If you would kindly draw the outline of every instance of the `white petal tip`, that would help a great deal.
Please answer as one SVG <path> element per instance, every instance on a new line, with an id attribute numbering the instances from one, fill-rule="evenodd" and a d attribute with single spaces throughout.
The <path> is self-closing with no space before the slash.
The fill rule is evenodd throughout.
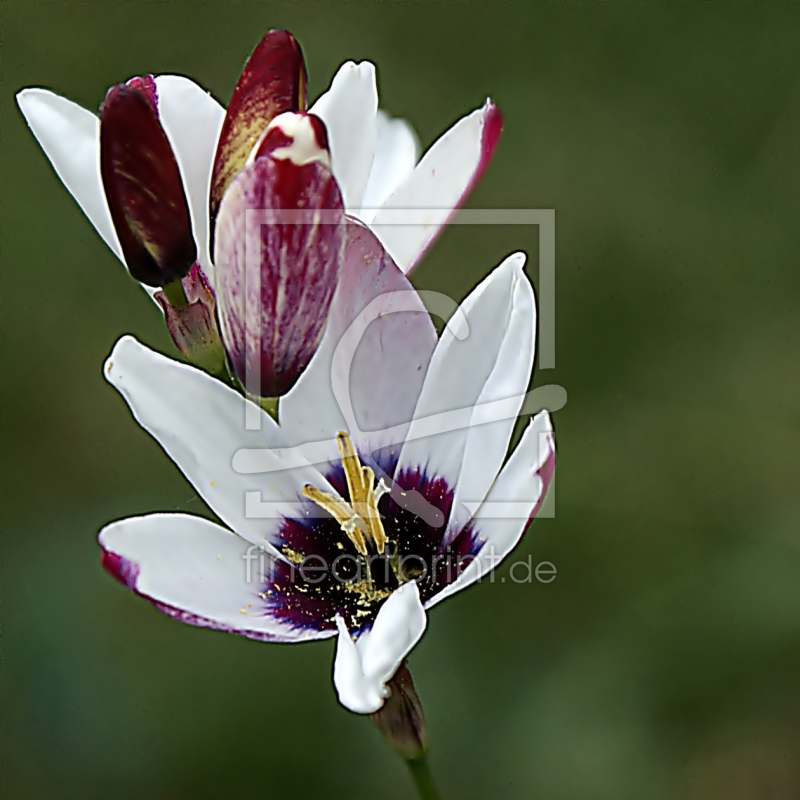
<path id="1" fill-rule="evenodd" d="M 553 430 L 551 418 L 549 413 L 546 409 L 538 412 L 529 422 L 529 427 L 537 429 L 539 433 L 551 433 L 552 435 Z"/>
<path id="2" fill-rule="evenodd" d="M 505 258 L 494 271 L 494 276 L 501 277 L 514 282 L 515 283 L 520 279 L 524 277 L 524 268 L 527 258 L 526 254 L 520 251 L 512 254 Z"/>
<path id="3" fill-rule="evenodd" d="M 53 93 L 45 89 L 31 87 L 20 90 L 15 96 L 16 101 L 19 108 L 29 126 L 31 126 L 31 116 L 36 114 L 41 102 L 47 98 L 56 96 Z"/>
<path id="4" fill-rule="evenodd" d="M 143 345 L 131 335 L 127 334 L 118 339 L 110 354 L 104 363 L 103 374 L 106 380 L 111 384 L 116 386 L 121 379 L 121 373 L 120 369 L 122 362 L 133 354 L 144 349 Z"/>
<path id="5" fill-rule="evenodd" d="M 376 70 L 375 64 L 367 60 L 359 62 L 347 62 L 353 65 L 353 68 L 365 77 L 369 77 L 375 74 Z"/>
<path id="6" fill-rule="evenodd" d="M 362 714 L 373 713 L 381 707 L 387 695 L 387 683 L 393 676 L 402 662 L 424 633 L 427 622 L 425 611 L 420 600 L 418 587 L 413 581 L 396 590 L 380 609 L 371 630 L 361 634 L 357 642 L 353 641 L 345 623 L 340 617 L 336 617 L 339 639 L 334 666 L 334 682 L 340 702 L 351 711 Z"/>
<path id="7" fill-rule="evenodd" d="M 509 256 L 507 260 L 510 264 L 512 269 L 522 276 L 527 259 L 526 253 L 520 251 Z"/>
<path id="8" fill-rule="evenodd" d="M 27 102 L 29 97 L 34 94 L 36 90 L 32 88 L 26 88 L 17 92 L 15 96 L 16 101 L 21 110 Z"/>

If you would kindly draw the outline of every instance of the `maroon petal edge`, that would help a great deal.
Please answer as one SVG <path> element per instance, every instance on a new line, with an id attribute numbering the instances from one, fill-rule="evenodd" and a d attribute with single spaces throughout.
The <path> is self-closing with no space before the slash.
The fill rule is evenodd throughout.
<path id="1" fill-rule="evenodd" d="M 149 602 L 160 612 L 186 624 L 243 636 L 257 641 L 274 642 L 287 642 L 285 638 L 265 632 L 234 628 L 206 617 L 195 614 L 157 600 L 138 589 L 137 584 L 139 573 L 139 568 L 138 564 L 116 553 L 107 550 L 101 546 L 101 565 L 107 572 L 124 586 Z"/>
<path id="2" fill-rule="evenodd" d="M 440 234 L 448 225 L 474 188 L 490 162 L 500 138 L 502 131 L 503 122 L 502 111 L 488 98 L 482 110 L 484 115 L 480 147 L 481 153 L 478 163 L 468 184 L 445 221 L 433 234 L 405 274 L 409 274 L 419 263 Z"/>

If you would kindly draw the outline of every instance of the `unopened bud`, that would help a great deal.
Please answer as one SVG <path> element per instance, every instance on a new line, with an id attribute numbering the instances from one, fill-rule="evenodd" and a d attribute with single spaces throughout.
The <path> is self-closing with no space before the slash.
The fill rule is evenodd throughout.
<path id="1" fill-rule="evenodd" d="M 169 286 L 155 295 L 164 312 L 168 329 L 179 351 L 190 363 L 211 374 L 220 375 L 225 372 L 225 353 L 216 322 L 215 303 L 214 294 L 199 266 L 195 264 L 179 285 L 174 287 L 178 292 L 171 292 Z"/>
<path id="2" fill-rule="evenodd" d="M 386 741 L 400 756 L 407 760 L 415 760 L 421 758 L 427 750 L 428 738 L 423 709 L 405 661 L 387 684 L 390 693 L 383 706 L 376 712 L 370 715 Z"/>
<path id="3" fill-rule="evenodd" d="M 245 167 L 230 184 L 220 206 L 215 229 L 215 285 L 220 331 L 232 372 L 250 394 L 267 398 L 281 397 L 291 389 L 309 364 L 321 341 L 345 255 L 347 224 L 340 190 L 327 164 L 327 151 L 319 145 L 313 116 L 288 114 L 283 116 L 283 123 L 294 122 L 294 140 L 286 132 L 291 126 L 275 127 L 267 145 L 275 150 Z"/>
<path id="4" fill-rule="evenodd" d="M 155 84 L 152 78 L 141 78 L 111 87 L 100 111 L 100 171 L 110 215 L 129 271 L 135 279 L 151 287 L 162 287 L 186 276 L 197 257 L 188 204 L 177 160 L 159 118 Z"/>

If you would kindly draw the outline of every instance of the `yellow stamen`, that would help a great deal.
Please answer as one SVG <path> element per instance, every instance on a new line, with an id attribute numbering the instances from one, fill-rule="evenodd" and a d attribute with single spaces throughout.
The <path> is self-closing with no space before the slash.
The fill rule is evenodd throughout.
<path id="1" fill-rule="evenodd" d="M 303 495 L 331 514 L 362 555 L 368 555 L 367 540 L 372 540 L 378 553 L 384 553 L 388 541 L 376 503 L 389 489 L 381 478 L 376 491 L 374 484 L 375 478 L 373 469 L 362 465 L 351 439 L 347 433 L 341 431 L 336 438 L 350 498 L 350 504 L 336 494 L 321 491 L 310 484 L 304 487 L 302 491 Z"/>
<path id="2" fill-rule="evenodd" d="M 352 442 L 347 433 L 341 431 L 337 436 L 337 443 L 340 454 L 341 462 L 344 470 L 351 503 L 354 509 L 359 510 L 359 506 L 364 502 L 366 494 L 366 488 L 363 483 L 361 464 Z"/>
<path id="3" fill-rule="evenodd" d="M 359 552 L 365 556 L 368 552 L 366 544 L 361 528 L 363 521 L 355 515 L 340 525 L 343 530 L 353 542 Z"/>
<path id="4" fill-rule="evenodd" d="M 364 504 L 365 508 L 363 514 L 371 535 L 375 543 L 377 551 L 382 554 L 385 550 L 387 539 L 377 507 L 377 503 L 374 488 L 374 472 L 370 467 L 364 466 L 362 470 L 363 481 L 364 485 L 368 487 L 367 492 L 367 496 Z"/>
<path id="5" fill-rule="evenodd" d="M 346 501 L 334 494 L 321 491 L 312 485 L 308 484 L 302 490 L 303 495 L 331 514 L 351 540 L 359 552 L 366 555 L 367 550 L 362 530 L 367 527 Z"/>

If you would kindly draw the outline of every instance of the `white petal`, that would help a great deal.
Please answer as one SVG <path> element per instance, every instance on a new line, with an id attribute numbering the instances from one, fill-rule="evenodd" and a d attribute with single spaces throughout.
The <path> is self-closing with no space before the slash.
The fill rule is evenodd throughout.
<path id="1" fill-rule="evenodd" d="M 154 514 L 121 520 L 105 527 L 98 536 L 104 552 L 103 565 L 131 589 L 150 600 L 163 612 L 185 623 L 239 634 L 259 640 L 293 642 L 330 637 L 334 633 L 299 630 L 269 616 L 258 593 L 264 591 L 263 575 L 269 575 L 270 559 L 263 551 L 212 522 L 196 516 L 177 514 Z"/>
<path id="2" fill-rule="evenodd" d="M 500 563 L 516 545 L 541 506 L 552 478 L 555 465 L 555 446 L 551 422 L 547 411 L 542 411 L 533 418 L 516 448 L 473 518 L 473 523 L 484 544 L 477 556 L 456 580 L 427 602 L 428 608 L 477 581 Z"/>
<path id="3" fill-rule="evenodd" d="M 436 331 L 422 300 L 403 274 L 385 253 L 373 233 L 359 223 L 348 223 L 348 242 L 346 259 L 331 310 L 324 338 L 309 366 L 296 385 L 281 401 L 280 421 L 291 442 L 305 444 L 308 459 L 337 459 L 335 436 L 339 430 L 348 430 L 362 456 L 393 443 L 398 449 L 411 421 L 431 356 L 437 343 Z M 327 442 L 329 446 L 309 447 L 315 442 Z"/>
<path id="4" fill-rule="evenodd" d="M 76 104 L 47 90 L 34 88 L 20 91 L 16 97 L 19 107 L 34 135 L 50 161 L 57 174 L 106 243 L 120 260 L 124 261 L 105 198 L 100 172 L 99 157 L 99 121 L 96 115 Z"/>
<path id="5" fill-rule="evenodd" d="M 513 346 L 507 339 L 507 330 L 518 285 L 526 280 L 522 271 L 525 255 L 518 253 L 509 257 L 470 294 L 460 307 L 467 322 L 444 331 L 431 360 L 407 440 L 403 447 L 397 469 L 426 467 L 428 475 L 444 477 L 452 489 L 457 486 L 475 408 L 493 374 L 504 346 Z M 497 465 L 488 464 L 486 473 L 490 476 Z"/>
<path id="6" fill-rule="evenodd" d="M 279 527 L 282 515 L 297 515 L 299 493 L 306 483 L 312 483 L 324 491 L 330 491 L 327 482 L 296 452 L 276 450 L 286 443 L 281 431 L 268 415 L 217 380 L 194 368 L 167 358 L 145 347 L 130 336 L 125 336 L 117 342 L 105 366 L 105 377 L 123 395 L 137 421 L 154 437 L 183 472 L 210 507 L 226 525 L 251 542 L 269 548 L 268 541 Z M 254 421 L 258 429 L 248 429 L 247 421 Z"/>
<path id="7" fill-rule="evenodd" d="M 488 101 L 485 105 L 458 122 L 429 149 L 416 167 L 387 199 L 370 224 L 400 268 L 407 272 L 411 270 L 466 196 L 487 164 L 498 138 L 500 129 L 500 115 L 496 107 Z"/>
<path id="8" fill-rule="evenodd" d="M 408 122 L 400 118 L 390 118 L 386 113 L 379 109 L 377 113 L 377 134 L 374 157 L 363 199 L 362 207 L 358 215 L 368 225 L 388 197 L 413 170 L 419 158 L 419 143 L 415 132 Z"/>
<path id="9" fill-rule="evenodd" d="M 365 61 L 358 64 L 347 62 L 341 66 L 334 77 L 329 90 L 319 97 L 309 111 L 318 115 L 326 125 L 330 146 L 333 173 L 340 187 L 347 210 L 360 208 L 373 159 L 376 135 L 376 117 L 378 103 L 374 64 Z"/>
<path id="10" fill-rule="evenodd" d="M 180 168 L 189 205 L 201 265 L 205 274 L 213 285 L 212 265 L 209 253 L 209 192 L 211 171 L 219 133 L 226 111 L 212 96 L 191 80 L 182 76 L 160 75 L 154 79 L 157 87 L 159 116 L 173 148 Z"/>
<path id="11" fill-rule="evenodd" d="M 494 481 L 504 461 L 515 423 L 525 397 L 533 366 L 536 328 L 536 317 L 533 288 L 520 269 L 512 289 L 511 314 L 498 350 L 495 364 L 479 396 L 471 420 L 461 468 L 456 486 L 447 539 L 455 536 L 468 521 L 474 510 L 483 500 Z"/>
<path id="12" fill-rule="evenodd" d="M 334 681 L 340 702 L 351 711 L 362 714 L 372 713 L 382 706 L 387 695 L 386 683 L 392 678 L 402 662 L 421 637 L 426 627 L 426 614 L 420 600 L 416 582 L 405 584 L 394 592 L 379 610 L 371 630 L 364 633 L 354 642 L 343 620 L 337 616 L 339 635 L 334 667 Z"/>

